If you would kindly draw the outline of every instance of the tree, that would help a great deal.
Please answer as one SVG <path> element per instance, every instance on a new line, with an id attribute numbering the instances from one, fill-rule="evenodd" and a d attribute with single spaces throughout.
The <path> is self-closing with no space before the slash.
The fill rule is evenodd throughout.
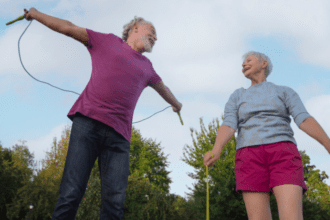
<path id="1" fill-rule="evenodd" d="M 160 144 L 156 144 L 155 142 L 150 139 L 147 140 L 142 138 L 141 132 L 133 127 L 132 132 L 131 144 L 130 155 L 130 171 L 129 176 L 136 172 L 138 176 L 143 177 L 147 177 L 152 185 L 153 189 L 157 189 L 164 193 L 169 193 L 169 184 L 172 182 L 168 176 L 170 172 L 166 171 L 166 169 L 168 162 L 166 162 L 167 156 L 165 157 L 163 152 L 161 152 Z"/>
<path id="2" fill-rule="evenodd" d="M 303 198 L 304 217 L 307 216 L 306 219 L 309 217 L 315 219 L 319 218 L 320 219 L 330 219 L 330 188 L 323 180 L 330 178 L 323 170 L 321 174 L 319 169 L 314 169 L 316 165 L 310 165 L 310 159 L 308 155 L 303 151 L 299 151 L 302 158 L 304 168 L 304 172 L 305 182 L 308 188 L 308 189 Z M 314 203 L 316 205 L 310 205 Z"/>
<path id="3" fill-rule="evenodd" d="M 13 218 L 20 216 L 23 212 L 26 216 L 28 212 L 28 207 L 32 202 L 34 206 L 30 219 L 47 218 L 51 217 L 57 201 L 59 189 L 62 178 L 70 137 L 70 125 L 63 132 L 61 139 L 58 143 L 55 137 L 50 153 L 47 152 L 46 160 L 43 160 L 43 169 L 33 176 L 33 180 L 27 183 L 19 190 L 14 199 L 17 202 L 9 204 L 9 210 L 8 214 Z M 139 191 L 134 191 L 134 193 L 138 193 L 140 197 L 145 197 L 149 192 L 150 205 L 157 211 L 156 201 L 151 199 L 157 194 L 159 197 L 159 193 L 165 197 L 165 194 L 169 192 L 169 184 L 171 181 L 165 168 L 166 164 L 166 158 L 160 153 L 159 144 L 149 140 L 148 141 L 142 140 L 141 135 L 133 127 L 130 157 L 130 177 L 139 179 L 142 183 L 147 184 L 145 192 Z M 86 191 L 77 213 L 77 219 L 81 216 L 85 219 L 91 219 L 92 215 L 98 216 L 101 202 L 100 187 L 100 177 L 98 165 L 98 160 L 96 160 L 92 170 Z M 17 158 L 22 157 L 23 153 L 17 155 Z M 126 202 L 124 206 L 131 207 Z M 133 180 L 129 184 L 136 184 Z M 90 214 L 92 209 L 95 214 Z M 26 158 L 25 162 L 30 163 Z M 139 203 L 139 201 L 134 202 Z"/>
<path id="4" fill-rule="evenodd" d="M 167 202 L 165 198 L 169 191 L 169 183 L 172 182 L 168 176 L 169 172 L 165 170 L 167 164 L 166 159 L 160 151 L 159 145 L 154 142 L 155 141 L 143 139 L 139 131 L 133 127 L 132 131 L 131 146 L 129 158 L 130 162 L 129 169 L 129 177 L 127 189 L 125 193 L 125 204 L 126 210 L 124 219 L 137 219 L 137 213 L 131 210 L 140 210 L 141 219 L 147 218 L 149 214 L 149 218 L 154 219 L 153 217 L 158 216 L 159 217 L 171 211 L 165 211 L 170 209 L 171 205 Z M 86 191 L 81 204 L 77 212 L 77 220 L 97 218 L 100 212 L 101 201 L 100 178 L 97 164 L 93 167 Z M 144 203 L 140 201 L 146 201 Z"/>
<path id="5" fill-rule="evenodd" d="M 14 197 L 17 193 L 19 189 L 25 185 L 30 179 L 32 175 L 32 170 L 28 166 L 33 162 L 34 155 L 29 152 L 28 148 L 24 145 L 24 141 L 19 141 L 23 144 L 19 145 L 15 144 L 12 148 L 7 149 L 0 146 L 1 162 L 0 161 L 1 167 L 0 176 L 1 188 L 0 190 L 1 200 L 0 206 L 2 219 L 7 219 L 7 214 L 8 208 L 6 204 L 10 204 L 14 201 Z"/>
<path id="6" fill-rule="evenodd" d="M 51 218 L 53 210 L 56 204 L 58 196 L 58 192 L 63 172 L 65 159 L 67 148 L 65 149 L 64 147 L 67 141 L 62 134 L 62 140 L 58 145 L 55 137 L 54 139 L 54 144 L 51 150 L 46 157 L 47 160 L 43 160 L 44 168 L 36 174 L 38 175 L 33 175 L 32 181 L 27 177 L 28 181 L 18 190 L 12 203 L 8 204 L 7 207 L 8 208 L 7 215 L 10 219 L 22 219 L 21 215 L 27 216 L 29 211 L 28 208 L 31 203 L 35 206 L 31 212 L 31 219 L 47 218 Z M 29 160 L 22 160 L 31 164 L 34 164 Z M 22 157 L 23 153 L 17 155 L 17 159 L 18 158 Z M 33 173 L 31 169 L 31 174 Z"/>
<path id="7" fill-rule="evenodd" d="M 7 219 L 6 214 L 7 210 L 5 205 L 10 202 L 11 202 L 11 195 L 15 194 L 15 189 L 12 189 L 12 185 L 10 183 L 15 181 L 17 181 L 12 179 L 16 178 L 12 176 L 10 170 L 8 169 L 10 165 L 11 163 L 12 165 L 12 151 L 9 149 L 5 148 L 4 149 L 0 143 L 0 181 L 1 185 L 0 190 L 0 215 L 1 219 Z"/>
<path id="8" fill-rule="evenodd" d="M 210 219 L 238 219 L 247 218 L 247 214 L 242 195 L 236 192 L 236 181 L 234 169 L 235 165 L 236 143 L 236 139 L 234 135 L 224 147 L 222 151 L 219 159 L 214 166 L 209 168 L 209 207 Z M 205 216 L 206 210 L 206 169 L 203 163 L 205 153 L 213 149 L 219 127 L 219 119 L 216 119 L 216 127 L 213 120 L 209 127 L 209 131 L 206 131 L 202 118 L 200 119 L 201 127 L 201 132 L 199 133 L 195 132 L 197 141 L 196 142 L 193 136 L 194 129 L 191 127 L 191 135 L 193 139 L 193 147 L 187 146 L 184 149 L 188 156 L 184 152 L 184 157 L 183 161 L 195 168 L 197 174 L 191 173 L 187 174 L 192 178 L 197 180 L 197 184 L 193 184 L 195 189 L 188 188 L 194 192 L 188 195 L 194 198 L 196 205 L 196 209 Z"/>
<path id="9" fill-rule="evenodd" d="M 205 153 L 213 148 L 219 126 L 218 119 L 208 126 L 210 131 L 206 131 L 201 118 L 201 132 L 197 134 L 197 142 L 192 135 L 194 131 L 191 127 L 193 146 L 185 146 L 184 161 L 195 168 L 196 172 L 187 174 L 198 181 L 191 190 L 187 200 L 177 195 L 169 194 L 169 184 L 171 180 L 168 176 L 166 159 L 161 152 L 160 145 L 149 139 L 143 139 L 141 134 L 133 126 L 132 133 L 128 185 L 125 195 L 125 207 L 123 220 L 155 219 L 188 220 L 204 219 L 206 214 L 206 170 L 203 164 L 203 158 Z M 29 154 L 21 148 L 16 148 L 18 153 L 10 157 L 12 151 L 0 151 L 0 184 L 4 184 L 4 177 L 10 177 L 11 173 L 23 181 L 18 183 L 16 179 L 11 180 L 6 185 L 17 185 L 18 189 L 11 203 L 6 205 L 8 219 L 26 219 L 28 215 L 28 207 L 32 202 L 34 206 L 30 219 L 48 219 L 52 216 L 58 197 L 59 189 L 62 178 L 70 137 L 70 126 L 63 131 L 62 139 L 58 143 L 55 137 L 51 151 L 43 162 L 43 169 L 33 177 L 33 181 L 29 181 L 28 166 L 30 160 Z M 209 191 L 210 219 L 247 219 L 246 209 L 242 195 L 236 192 L 235 165 L 236 141 L 235 136 L 224 146 L 219 159 L 214 166 L 209 168 Z M 303 198 L 304 215 L 305 219 L 329 219 L 329 195 L 330 187 L 322 182 L 327 176 L 323 171 L 321 175 L 318 170 L 314 170 L 315 166 L 309 166 L 309 158 L 304 152 L 300 152 L 303 161 L 305 178 L 309 189 Z M 98 165 L 98 160 L 96 160 L 91 172 L 86 191 L 80 204 L 76 216 L 76 220 L 99 219 L 101 200 L 100 177 Z M 277 203 L 274 195 L 271 195 L 271 209 L 273 219 L 278 219 Z M 0 190 L 0 196 L 5 192 Z"/>

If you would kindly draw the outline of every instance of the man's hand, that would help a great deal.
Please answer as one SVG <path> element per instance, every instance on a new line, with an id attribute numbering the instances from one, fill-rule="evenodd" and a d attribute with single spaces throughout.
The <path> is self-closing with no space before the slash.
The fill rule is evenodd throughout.
<path id="1" fill-rule="evenodd" d="M 29 21 L 35 19 L 35 17 L 38 12 L 35 8 L 30 8 L 30 11 L 27 11 L 25 8 L 24 11 L 26 13 L 24 13 L 26 17 L 27 20 Z"/>
<path id="2" fill-rule="evenodd" d="M 182 103 L 178 103 L 180 104 L 180 108 L 179 109 L 173 106 L 172 107 L 174 112 L 176 112 L 180 111 L 182 107 Z"/>

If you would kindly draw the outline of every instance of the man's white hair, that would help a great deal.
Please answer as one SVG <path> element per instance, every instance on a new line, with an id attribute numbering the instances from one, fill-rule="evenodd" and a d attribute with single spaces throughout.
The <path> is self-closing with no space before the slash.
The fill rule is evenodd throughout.
<path id="1" fill-rule="evenodd" d="M 268 75 L 269 76 L 272 71 L 273 67 L 272 63 L 269 57 L 266 55 L 262 53 L 253 51 L 250 51 L 246 53 L 243 56 L 243 63 L 245 62 L 247 58 L 251 55 L 255 55 L 257 58 L 259 62 L 259 63 L 263 61 L 267 61 L 267 65 L 265 74 L 267 79 Z"/>
<path id="2" fill-rule="evenodd" d="M 122 35 L 122 39 L 123 41 L 127 41 L 127 40 L 132 31 L 135 26 L 135 25 L 140 24 L 138 25 L 151 24 L 152 26 L 152 23 L 145 20 L 141 17 L 139 17 L 135 16 L 133 20 L 127 24 L 123 26 L 124 30 Z"/>

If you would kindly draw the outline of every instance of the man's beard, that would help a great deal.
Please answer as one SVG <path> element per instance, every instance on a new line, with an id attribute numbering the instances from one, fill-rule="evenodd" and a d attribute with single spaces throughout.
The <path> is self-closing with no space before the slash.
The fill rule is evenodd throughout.
<path id="1" fill-rule="evenodd" d="M 144 45 L 145 51 L 146 52 L 147 52 L 151 53 L 152 51 L 152 47 L 151 42 L 148 40 L 149 39 L 143 36 L 141 36 L 141 39 Z"/>

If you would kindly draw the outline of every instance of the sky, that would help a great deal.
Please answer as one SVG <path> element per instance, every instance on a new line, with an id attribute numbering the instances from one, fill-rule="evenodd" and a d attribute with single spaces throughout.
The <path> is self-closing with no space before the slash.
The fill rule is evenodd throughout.
<path id="1" fill-rule="evenodd" d="M 157 142 L 168 159 L 171 182 L 169 191 L 185 198 L 196 181 L 188 176 L 194 169 L 182 161 L 184 147 L 193 145 L 190 128 L 200 132 L 200 118 L 202 118 L 206 129 L 217 117 L 221 125 L 225 105 L 234 91 L 239 88 L 249 88 L 252 82 L 242 74 L 242 55 L 249 51 L 256 51 L 266 54 L 273 64 L 273 71 L 266 80 L 277 85 L 288 86 L 297 92 L 309 114 L 316 120 L 330 137 L 330 63 L 328 59 L 330 55 L 330 14 L 330 2 L 325 0 L 306 1 L 298 0 L 287 1 L 283 0 L 273 1 L 258 0 L 242 1 L 213 1 L 181 0 L 156 1 L 150 0 L 138 1 L 128 0 L 119 1 L 99 0 L 89 1 L 50 0 L 8 1 L 0 0 L 1 23 L 0 28 L 0 140 L 3 147 L 10 148 L 16 144 L 20 144 L 19 140 L 25 140 L 30 152 L 34 154 L 34 160 L 41 161 L 51 149 L 54 137 L 60 140 L 65 127 L 72 124 L 67 114 L 79 96 L 70 92 L 65 92 L 36 81 L 25 72 L 20 62 L 18 51 L 18 40 L 30 22 L 25 19 L 8 26 L 4 24 L 24 14 L 24 7 L 28 10 L 33 7 L 45 14 L 72 22 L 77 26 L 103 33 L 112 33 L 121 38 L 124 25 L 137 16 L 142 17 L 154 25 L 157 33 L 157 40 L 152 52 L 143 54 L 151 61 L 155 70 L 182 105 L 181 114 L 184 125 L 182 126 L 177 114 L 170 107 L 146 120 L 132 125 L 141 132 L 143 138 L 152 139 Z M 90 54 L 83 44 L 69 37 L 54 31 L 34 20 L 21 39 L 20 46 L 22 62 L 30 74 L 37 79 L 61 88 L 79 93 L 83 91 L 91 76 L 92 66 Z M 310 158 L 310 164 L 330 175 L 330 156 L 323 145 L 298 128 L 291 116 L 291 124 L 298 149 L 305 152 Z M 137 103 L 132 122 L 140 121 L 170 106 L 153 88 L 147 87 L 142 93 Z M 330 186 L 330 178 L 325 181 Z"/>

